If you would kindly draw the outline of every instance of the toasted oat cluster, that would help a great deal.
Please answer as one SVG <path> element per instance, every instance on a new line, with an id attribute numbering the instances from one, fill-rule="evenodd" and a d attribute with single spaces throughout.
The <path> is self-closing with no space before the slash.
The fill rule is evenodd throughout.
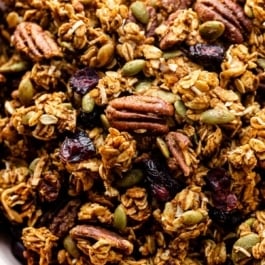
<path id="1" fill-rule="evenodd" d="M 34 265 L 186 265 L 260 265 L 265 263 L 265 19 L 264 0 L 22 0 L 12 1 L 0 0 L 0 166 L 0 222 L 12 235 L 12 251 L 21 264 Z"/>

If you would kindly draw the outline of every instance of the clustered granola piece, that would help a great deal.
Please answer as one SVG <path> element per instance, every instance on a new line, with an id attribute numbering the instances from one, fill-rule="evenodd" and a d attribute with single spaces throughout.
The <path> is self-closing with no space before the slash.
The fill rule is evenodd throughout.
<path id="1" fill-rule="evenodd" d="M 264 0 L 130 0 L 45 0 L 0 0 L 0 166 L 0 223 L 12 232 L 12 252 L 23 264 L 100 265 L 190 265 L 231 265 L 263 264 L 265 257 L 265 198 L 265 182 L 263 177 L 265 165 L 265 99 L 264 95 L 265 57 Z"/>

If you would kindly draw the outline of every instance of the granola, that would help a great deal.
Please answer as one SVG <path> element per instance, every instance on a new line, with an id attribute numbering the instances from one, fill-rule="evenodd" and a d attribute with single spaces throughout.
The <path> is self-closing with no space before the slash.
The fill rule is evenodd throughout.
<path id="1" fill-rule="evenodd" d="M 265 259 L 264 219 L 265 189 L 264 173 L 265 165 L 265 55 L 264 0 L 136 0 L 20 0 L 14 1 L 0 0 L 0 160 L 0 224 L 10 232 L 14 254 L 22 264 L 103 265 L 187 265 L 263 264 Z"/>

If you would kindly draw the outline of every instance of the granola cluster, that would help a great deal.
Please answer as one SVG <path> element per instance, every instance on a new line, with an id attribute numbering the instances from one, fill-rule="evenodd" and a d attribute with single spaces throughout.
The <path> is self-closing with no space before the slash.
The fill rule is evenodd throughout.
<path id="1" fill-rule="evenodd" d="M 0 142 L 0 222 L 12 235 L 12 252 L 22 264 L 101 265 L 108 264 L 127 265 L 240 265 L 263 264 L 265 260 L 265 137 L 265 21 L 264 0 L 77 0 L 0 0 Z"/>

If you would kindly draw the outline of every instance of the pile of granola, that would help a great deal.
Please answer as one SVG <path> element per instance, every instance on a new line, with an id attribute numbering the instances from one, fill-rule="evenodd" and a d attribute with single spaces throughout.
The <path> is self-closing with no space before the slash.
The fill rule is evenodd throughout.
<path id="1" fill-rule="evenodd" d="M 103 265 L 197 265 L 264 264 L 265 258 L 265 99 L 265 17 L 264 0 L 17 0 L 0 0 L 0 147 L 0 223 L 9 229 L 12 235 L 12 251 L 22 264 Z"/>

